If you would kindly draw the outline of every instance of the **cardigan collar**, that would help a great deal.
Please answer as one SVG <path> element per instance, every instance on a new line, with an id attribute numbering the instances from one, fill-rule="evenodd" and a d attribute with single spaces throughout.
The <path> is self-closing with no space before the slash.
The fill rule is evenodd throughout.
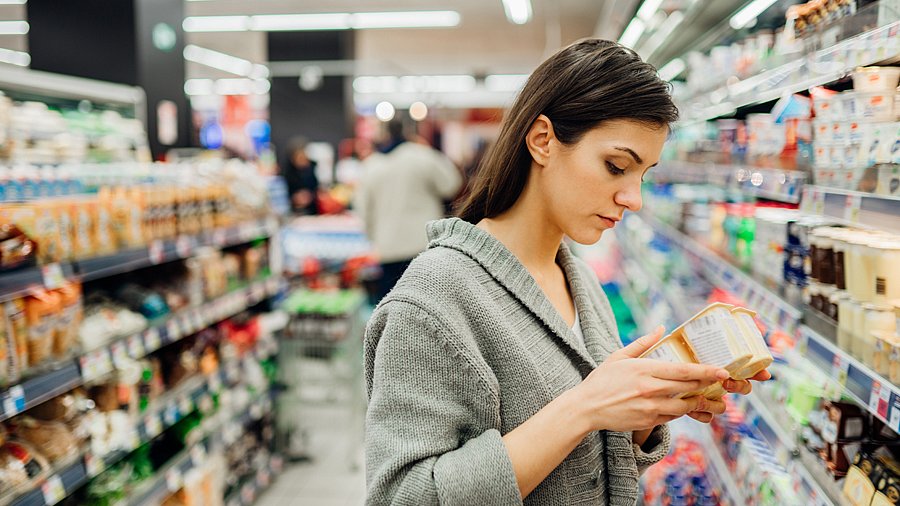
<path id="1" fill-rule="evenodd" d="M 613 323 L 603 321 L 591 303 L 586 284 L 591 281 L 583 278 L 575 262 L 574 256 L 565 244 L 561 244 L 557 256 L 557 261 L 564 271 L 581 321 L 584 343 L 580 341 L 518 258 L 491 234 L 459 218 L 449 218 L 430 222 L 427 227 L 430 243 L 428 248 L 447 247 L 460 251 L 477 261 L 492 277 L 512 294 L 542 322 L 562 344 L 578 358 L 579 368 L 585 376 L 617 348 L 612 342 L 616 335 L 608 326 Z"/>

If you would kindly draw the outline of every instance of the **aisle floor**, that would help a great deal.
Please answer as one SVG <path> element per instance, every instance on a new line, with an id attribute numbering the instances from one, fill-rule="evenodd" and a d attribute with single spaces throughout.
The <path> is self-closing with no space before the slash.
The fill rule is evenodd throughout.
<path id="1" fill-rule="evenodd" d="M 286 465 L 285 471 L 278 477 L 273 485 L 256 503 L 261 506 L 307 505 L 324 506 L 360 506 L 364 504 L 365 494 L 365 479 L 363 467 L 364 453 L 361 444 L 361 428 L 355 428 L 349 421 L 349 410 L 345 407 L 328 408 L 327 413 L 317 413 L 316 420 L 309 427 L 309 449 L 310 461 Z"/>

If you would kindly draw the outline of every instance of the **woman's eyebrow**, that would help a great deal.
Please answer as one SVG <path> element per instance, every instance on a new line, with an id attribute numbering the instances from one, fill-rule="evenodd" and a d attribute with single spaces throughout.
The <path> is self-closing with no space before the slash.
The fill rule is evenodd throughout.
<path id="1" fill-rule="evenodd" d="M 643 160 L 641 158 L 636 152 L 631 149 L 627 147 L 618 146 L 614 146 L 614 149 L 628 153 L 634 159 L 637 164 L 643 164 Z"/>

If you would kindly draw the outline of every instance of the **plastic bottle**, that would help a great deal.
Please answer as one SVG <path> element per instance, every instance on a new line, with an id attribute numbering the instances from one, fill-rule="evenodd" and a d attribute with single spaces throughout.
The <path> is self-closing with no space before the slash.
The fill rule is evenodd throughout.
<path id="1" fill-rule="evenodd" d="M 745 270 L 749 270 L 752 262 L 753 245 L 755 234 L 755 226 L 754 209 L 750 204 L 746 204 L 741 207 L 741 217 L 737 232 L 735 257 L 740 267 Z"/>

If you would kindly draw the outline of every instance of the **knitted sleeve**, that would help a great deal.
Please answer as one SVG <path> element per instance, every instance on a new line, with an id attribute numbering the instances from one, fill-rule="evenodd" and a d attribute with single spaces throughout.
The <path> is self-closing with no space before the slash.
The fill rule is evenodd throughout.
<path id="1" fill-rule="evenodd" d="M 642 474 L 651 466 L 661 461 L 667 454 L 670 448 L 670 432 L 667 425 L 660 425 L 653 430 L 644 445 L 633 444 L 638 473 Z"/>
<path id="2" fill-rule="evenodd" d="M 369 402 L 366 420 L 366 441 L 367 505 L 521 505 L 522 501 L 509 457 L 499 431 L 493 428 L 499 422 L 499 401 L 497 393 L 473 367 L 471 353 L 464 350 L 424 311 L 409 303 L 390 301 L 377 309 L 367 329 L 365 363 L 368 398 Z"/>

